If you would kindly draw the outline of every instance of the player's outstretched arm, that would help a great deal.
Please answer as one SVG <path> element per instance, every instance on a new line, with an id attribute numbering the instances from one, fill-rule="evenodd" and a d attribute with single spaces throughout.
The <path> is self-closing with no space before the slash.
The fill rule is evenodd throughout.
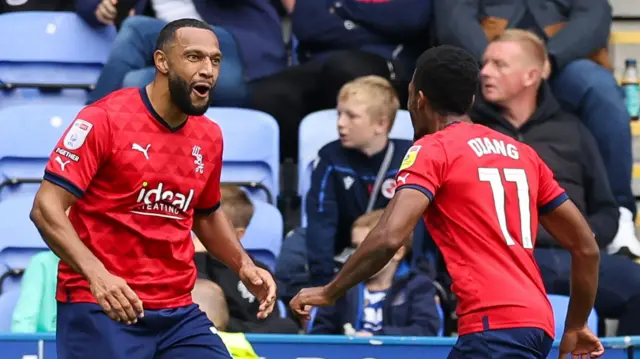
<path id="1" fill-rule="evenodd" d="M 78 199 L 62 187 L 44 180 L 36 195 L 30 217 L 38 229 L 45 242 L 59 258 L 87 279 L 91 287 L 92 292 L 98 302 L 112 319 L 130 324 L 135 323 L 138 317 L 142 317 L 143 309 L 142 303 L 135 293 L 131 290 L 123 279 L 114 276 L 109 273 L 101 262 L 86 246 L 80 239 L 67 216 L 65 211 Z"/>
<path id="2" fill-rule="evenodd" d="M 544 227 L 559 243 L 563 247 L 569 251 L 572 257 L 570 299 L 564 330 L 559 349 L 559 358 L 568 358 L 569 354 L 597 358 L 604 354 L 604 348 L 595 334 L 591 332 L 587 326 L 587 320 L 594 304 L 598 284 L 599 250 L 594 235 L 586 221 L 578 209 L 570 200 L 566 201 L 547 214 L 540 217 L 540 222 Z"/>
<path id="3" fill-rule="evenodd" d="M 429 205 L 430 201 L 428 197 L 420 191 L 413 188 L 402 188 L 397 191 L 385 210 L 379 222 L 353 254 L 347 261 L 334 280 L 324 287 L 302 289 L 290 303 L 291 308 L 299 315 L 308 317 L 311 306 L 325 306 L 330 305 L 350 288 L 363 281 L 368 279 L 382 269 L 391 259 L 396 252 L 409 237 L 419 219 Z"/>
<path id="4" fill-rule="evenodd" d="M 269 272 L 261 268 L 257 267 L 241 245 L 231 222 L 221 210 L 216 210 L 209 214 L 195 214 L 193 230 L 209 253 L 221 261 L 239 275 L 245 285 L 260 301 L 258 318 L 265 319 L 272 311 L 276 302 L 276 286 L 272 276 Z"/>
<path id="5" fill-rule="evenodd" d="M 572 201 L 568 200 L 547 214 L 540 217 L 540 221 L 544 228 L 557 240 L 560 245 L 571 253 L 572 260 L 571 267 L 571 287 L 570 302 L 565 325 L 566 330 L 577 329 L 585 326 L 589 315 L 593 307 L 598 285 L 598 273 L 600 252 L 592 231 L 581 213 Z"/>

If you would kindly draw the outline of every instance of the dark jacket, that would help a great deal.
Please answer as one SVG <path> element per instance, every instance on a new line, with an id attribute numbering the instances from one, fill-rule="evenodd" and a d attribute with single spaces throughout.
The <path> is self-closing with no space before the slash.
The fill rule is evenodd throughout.
<path id="1" fill-rule="evenodd" d="M 386 153 L 387 148 L 370 158 L 357 150 L 345 149 L 338 140 L 324 146 L 319 152 L 319 158 L 312 173 L 311 187 L 307 195 L 306 207 L 307 221 L 307 252 L 312 286 L 327 284 L 333 276 L 335 265 L 333 257 L 351 244 L 351 226 L 356 219 L 365 213 L 371 190 Z M 389 201 L 395 188 L 395 176 L 405 154 L 411 145 L 410 141 L 392 139 L 395 148 L 392 160 L 377 198 L 374 209 L 384 208 Z"/>
<path id="2" fill-rule="evenodd" d="M 299 41 L 298 56 L 301 62 L 324 57 L 332 51 L 350 49 L 358 49 L 378 54 L 388 60 L 398 60 L 407 73 L 412 73 L 416 59 L 428 45 L 427 35 L 432 15 L 432 0 L 389 0 L 373 1 L 343 0 L 338 2 L 325 0 L 297 0 L 292 16 L 293 33 Z"/>
<path id="3" fill-rule="evenodd" d="M 209 280 L 219 285 L 223 291 L 229 311 L 229 321 L 225 332 L 265 333 L 297 334 L 298 330 L 297 324 L 291 318 L 281 318 L 277 306 L 274 310 L 265 320 L 260 320 L 256 317 L 259 307 L 259 301 L 248 290 L 241 281 L 238 275 L 219 261 L 212 257 L 207 253 L 196 253 L 194 258 L 198 272 L 198 278 Z M 257 266 L 268 271 L 268 267 L 264 264 L 254 260 Z"/>
<path id="4" fill-rule="evenodd" d="M 532 29 L 545 39 L 554 69 L 561 69 L 574 60 L 589 57 L 606 67 L 610 68 L 611 64 L 606 53 L 612 21 L 611 8 L 606 0 L 434 0 L 434 18 L 438 42 L 464 48 L 477 58 L 481 59 L 490 38 L 499 34 L 506 28 L 515 28 Z"/>
<path id="5" fill-rule="evenodd" d="M 567 194 L 585 216 L 595 235 L 600 248 L 605 248 L 613 239 L 617 231 L 619 211 L 608 182 L 603 162 L 593 136 L 576 117 L 561 110 L 560 106 L 553 96 L 547 84 L 543 84 L 538 95 L 538 108 L 528 121 L 519 130 L 510 124 L 501 114 L 497 106 L 487 103 L 480 94 L 476 96 L 476 101 L 470 114 L 474 122 L 485 125 L 531 146 L 554 173 L 556 180 L 565 190 Z M 558 245 L 551 236 L 540 227 L 536 247 L 552 247 Z"/>
<path id="6" fill-rule="evenodd" d="M 209 24 L 221 27 L 230 32 L 237 42 L 244 65 L 245 80 L 249 81 L 274 74 L 284 69 L 287 64 L 286 50 L 282 36 L 281 22 L 276 10 L 268 0 L 195 0 L 194 5 L 203 20 Z M 98 21 L 95 15 L 95 11 L 101 0 L 76 0 L 76 12 L 93 26 L 103 26 Z M 137 0 L 135 8 L 137 14 L 142 14 L 148 0 Z"/>
<path id="7" fill-rule="evenodd" d="M 383 318 L 382 329 L 372 334 L 377 335 L 410 336 L 436 336 L 440 327 L 441 323 L 437 308 L 435 287 L 428 275 L 421 270 L 420 266 L 409 269 L 408 265 L 402 264 L 398 269 L 392 285 L 383 301 Z M 350 323 L 356 331 L 360 330 L 362 325 L 361 320 L 363 309 L 363 292 L 366 284 L 361 283 L 350 290 L 332 306 L 318 309 L 310 334 L 344 334 L 343 324 Z"/>

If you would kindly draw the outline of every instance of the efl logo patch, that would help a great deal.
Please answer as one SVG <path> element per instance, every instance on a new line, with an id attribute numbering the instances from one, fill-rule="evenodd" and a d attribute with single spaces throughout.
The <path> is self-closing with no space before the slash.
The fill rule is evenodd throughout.
<path id="1" fill-rule="evenodd" d="M 401 171 L 410 167 L 414 164 L 421 146 L 417 145 L 419 146 L 412 146 L 407 152 L 402 162 L 399 170 Z"/>
<path id="2" fill-rule="evenodd" d="M 66 148 L 70 150 L 75 150 L 79 148 L 83 145 L 85 141 L 87 136 L 91 130 L 93 126 L 92 124 L 84 120 L 80 119 L 76 119 L 69 130 L 64 139 L 63 143 Z"/>

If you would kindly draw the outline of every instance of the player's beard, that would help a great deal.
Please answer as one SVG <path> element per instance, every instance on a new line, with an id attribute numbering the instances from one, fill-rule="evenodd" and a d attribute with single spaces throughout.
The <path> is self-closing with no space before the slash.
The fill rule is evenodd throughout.
<path id="1" fill-rule="evenodd" d="M 174 104 L 184 113 L 191 116 L 199 116 L 204 114 L 210 106 L 212 101 L 212 94 L 213 88 L 209 91 L 208 98 L 205 104 L 201 106 L 195 106 L 191 100 L 191 94 L 192 88 L 189 83 L 181 78 L 176 73 L 169 72 L 168 80 L 170 96 Z"/>

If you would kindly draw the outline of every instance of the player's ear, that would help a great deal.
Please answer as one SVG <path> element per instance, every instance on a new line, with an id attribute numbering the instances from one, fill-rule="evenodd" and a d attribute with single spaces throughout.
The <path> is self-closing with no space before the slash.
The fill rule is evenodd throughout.
<path id="1" fill-rule="evenodd" d="M 154 61 L 157 71 L 165 75 L 168 74 L 169 70 L 168 59 L 167 55 L 161 50 L 156 50 L 154 53 Z"/>
<path id="2" fill-rule="evenodd" d="M 418 91 L 417 96 L 417 102 L 418 108 L 423 108 L 425 105 L 427 101 L 427 99 L 423 92 L 422 91 Z"/>

